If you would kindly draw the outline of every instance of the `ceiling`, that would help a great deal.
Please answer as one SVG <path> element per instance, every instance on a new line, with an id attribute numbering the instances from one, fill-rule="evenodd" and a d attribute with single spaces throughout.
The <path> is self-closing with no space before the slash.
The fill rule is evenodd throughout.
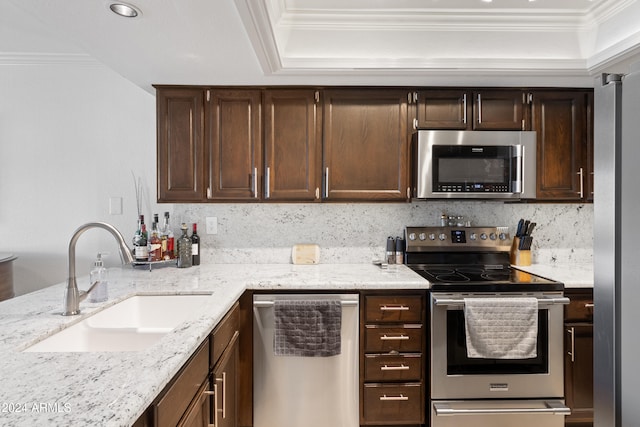
<path id="1" fill-rule="evenodd" d="M 629 63 L 640 58 L 640 4 L 635 0 L 425 0 L 130 0 L 143 13 L 136 19 L 120 17 L 110 12 L 108 0 L 5 0 L 0 3 L 0 64 L 102 63 L 144 89 L 152 91 L 152 84 L 251 85 L 271 84 L 420 85 L 473 85 L 592 86 L 594 76 L 602 72 L 624 72 Z"/>

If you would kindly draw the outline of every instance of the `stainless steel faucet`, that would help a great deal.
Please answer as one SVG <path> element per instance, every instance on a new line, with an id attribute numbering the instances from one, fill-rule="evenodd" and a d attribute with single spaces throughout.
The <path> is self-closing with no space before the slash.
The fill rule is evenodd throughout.
<path id="1" fill-rule="evenodd" d="M 122 235 L 116 228 L 109 224 L 100 222 L 95 222 L 82 225 L 75 231 L 70 240 L 68 254 L 68 277 L 67 286 L 65 290 L 63 315 L 68 316 L 80 314 L 79 303 L 85 299 L 97 283 L 92 284 L 90 288 L 86 291 L 79 291 L 76 278 L 75 251 L 77 240 L 86 230 L 94 228 L 101 228 L 110 232 L 118 242 L 121 258 L 124 264 L 128 264 L 134 261 L 132 254 Z"/>

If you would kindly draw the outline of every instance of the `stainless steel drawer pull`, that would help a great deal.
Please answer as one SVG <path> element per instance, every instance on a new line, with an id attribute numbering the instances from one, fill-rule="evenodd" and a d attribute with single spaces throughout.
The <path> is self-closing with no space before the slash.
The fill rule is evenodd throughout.
<path id="1" fill-rule="evenodd" d="M 409 366 L 402 364 L 399 366 L 391 366 L 385 365 L 380 367 L 380 370 L 383 371 L 392 371 L 405 370 L 409 370 L 410 368 Z"/>
<path id="2" fill-rule="evenodd" d="M 567 332 L 570 336 L 570 351 L 567 352 L 571 359 L 571 362 L 574 363 L 575 361 L 575 329 L 576 328 L 572 327 L 571 328 L 567 330 Z"/>
<path id="3" fill-rule="evenodd" d="M 585 303 L 584 307 L 587 308 L 594 308 L 594 303 Z"/>
<path id="4" fill-rule="evenodd" d="M 385 334 L 379 338 L 384 341 L 387 340 L 409 340 L 410 338 L 410 337 L 405 335 L 393 336 L 388 336 Z"/>
<path id="5" fill-rule="evenodd" d="M 403 394 L 398 395 L 400 396 L 390 396 L 384 395 L 379 398 L 380 401 L 408 401 L 409 399 L 408 397 L 403 395 Z"/>
<path id="6" fill-rule="evenodd" d="M 402 305 L 392 306 L 384 305 L 380 307 L 381 312 L 382 311 L 407 311 L 411 309 L 407 306 Z"/>

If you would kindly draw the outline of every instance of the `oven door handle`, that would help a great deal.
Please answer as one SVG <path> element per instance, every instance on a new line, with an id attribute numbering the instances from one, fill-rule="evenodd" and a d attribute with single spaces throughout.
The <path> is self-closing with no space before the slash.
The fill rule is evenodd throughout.
<path id="1" fill-rule="evenodd" d="M 464 298 L 441 298 L 437 296 L 433 296 L 434 306 L 442 306 L 462 308 L 464 307 Z M 538 297 L 538 306 L 564 305 L 568 305 L 570 303 L 570 299 L 567 297 Z"/>
<path id="2" fill-rule="evenodd" d="M 571 414 L 571 409 L 564 405 L 563 401 L 554 400 L 549 401 L 544 401 L 542 405 L 537 405 L 529 407 L 524 405 L 517 407 L 499 407 L 499 405 L 490 405 L 493 407 L 481 407 L 475 406 L 466 407 L 460 402 L 456 402 L 455 408 L 447 402 L 437 402 L 433 403 L 433 407 L 437 416 L 470 415 L 492 415 L 496 414 L 500 415 L 523 414 L 536 414 L 559 415 L 566 416 Z"/>

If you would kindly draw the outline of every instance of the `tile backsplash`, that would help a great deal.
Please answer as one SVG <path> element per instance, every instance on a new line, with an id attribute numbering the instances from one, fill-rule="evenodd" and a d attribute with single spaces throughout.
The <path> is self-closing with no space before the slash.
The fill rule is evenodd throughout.
<path id="1" fill-rule="evenodd" d="M 387 236 L 403 236 L 405 225 L 432 226 L 439 225 L 441 215 L 462 215 L 474 225 L 487 225 L 508 226 L 512 235 L 520 217 L 537 222 L 532 250 L 533 263 L 591 263 L 593 258 L 593 204 L 537 204 L 466 201 L 431 201 L 407 203 L 347 203 L 279 204 L 240 203 L 236 204 L 174 204 L 173 224 L 198 222 L 203 263 L 291 263 L 291 247 L 298 243 L 315 243 L 321 247 L 320 263 L 361 263 L 383 258 Z M 217 235 L 206 235 L 205 217 L 217 217 Z"/>

